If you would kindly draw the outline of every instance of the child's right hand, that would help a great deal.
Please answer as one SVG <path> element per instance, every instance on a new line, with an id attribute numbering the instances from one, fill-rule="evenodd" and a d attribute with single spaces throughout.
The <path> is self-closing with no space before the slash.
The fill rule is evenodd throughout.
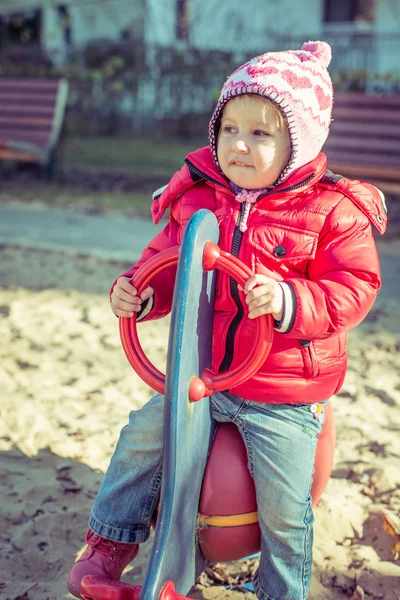
<path id="1" fill-rule="evenodd" d="M 140 297 L 137 294 L 137 290 L 130 282 L 130 278 L 126 277 L 119 277 L 111 295 L 111 307 L 114 314 L 119 317 L 132 317 L 135 312 L 139 312 L 143 302 L 152 296 L 154 292 L 153 288 L 149 286 L 143 291 Z"/>

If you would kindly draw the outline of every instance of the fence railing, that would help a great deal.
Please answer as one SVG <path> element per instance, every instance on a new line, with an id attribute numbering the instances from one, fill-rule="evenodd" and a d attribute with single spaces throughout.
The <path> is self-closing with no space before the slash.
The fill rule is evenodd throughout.
<path id="1" fill-rule="evenodd" d="M 356 72 L 365 72 L 366 80 L 370 82 L 379 80 L 398 81 L 400 77 L 400 34 L 390 34 L 380 35 L 365 31 L 365 32 L 342 33 L 336 32 L 325 39 L 332 45 L 332 62 L 329 70 L 333 75 L 338 74 L 344 75 Z"/>

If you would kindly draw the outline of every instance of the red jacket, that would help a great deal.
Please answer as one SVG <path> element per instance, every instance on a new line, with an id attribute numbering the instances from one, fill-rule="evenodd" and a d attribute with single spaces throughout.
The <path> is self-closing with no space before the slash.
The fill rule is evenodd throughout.
<path id="1" fill-rule="evenodd" d="M 228 180 L 215 166 L 209 148 L 205 147 L 188 155 L 183 168 L 173 176 L 168 186 L 153 200 L 152 211 L 155 224 L 160 220 L 166 209 L 170 208 L 169 223 L 148 245 L 138 262 L 123 276 L 132 276 L 141 264 L 157 252 L 180 243 L 185 225 L 196 210 L 206 208 L 214 212 L 219 222 L 221 248 L 236 255 L 255 272 L 267 274 L 284 283 L 286 320 L 284 332 L 276 331 L 270 354 L 258 373 L 244 384 L 229 391 L 239 396 L 256 401 L 279 403 L 313 403 L 327 399 L 338 391 L 342 385 L 347 366 L 346 333 L 363 320 L 369 311 L 380 288 L 379 261 L 371 227 L 372 222 L 381 234 L 386 230 L 386 213 L 383 197 L 373 185 L 347 180 L 326 171 L 327 160 L 322 152 L 310 163 L 299 169 L 286 181 L 270 193 L 260 197 L 251 209 L 245 233 L 241 233 L 236 225 L 240 214 L 240 205 Z M 218 273 L 215 308 L 213 344 L 213 371 L 224 370 L 243 362 L 254 340 L 255 322 L 242 314 L 243 293 L 230 288 L 229 275 Z M 146 318 L 156 319 L 165 316 L 171 308 L 175 272 L 171 270 L 156 277 L 151 283 L 155 291 L 153 308 Z"/>

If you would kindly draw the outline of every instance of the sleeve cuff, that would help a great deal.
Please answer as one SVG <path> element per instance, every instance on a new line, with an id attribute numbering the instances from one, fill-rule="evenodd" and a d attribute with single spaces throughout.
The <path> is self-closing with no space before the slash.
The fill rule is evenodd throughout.
<path id="1" fill-rule="evenodd" d="M 153 308 L 154 304 L 154 295 L 151 295 L 146 302 L 142 304 L 141 310 L 137 313 L 136 321 L 138 322 L 144 319 L 150 313 Z"/>
<path id="2" fill-rule="evenodd" d="M 297 304 L 295 293 L 292 285 L 284 282 L 279 282 L 283 292 L 283 313 L 281 321 L 275 321 L 274 327 L 277 332 L 284 333 L 288 333 L 293 327 L 295 319 Z"/>

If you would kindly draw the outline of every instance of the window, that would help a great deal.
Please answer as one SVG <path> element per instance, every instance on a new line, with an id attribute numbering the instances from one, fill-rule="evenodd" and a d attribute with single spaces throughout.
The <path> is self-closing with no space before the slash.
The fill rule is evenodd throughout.
<path id="1" fill-rule="evenodd" d="M 62 4 L 57 6 L 57 10 L 59 17 L 60 24 L 63 30 L 64 34 L 64 39 L 67 46 L 70 46 L 72 41 L 71 36 L 71 25 L 68 6 Z"/>
<path id="2" fill-rule="evenodd" d="M 0 26 L 1 34 L 0 38 L 3 46 L 10 45 L 22 45 L 24 46 L 40 40 L 40 10 L 34 10 L 23 13 L 16 13 L 9 15 L 0 17 Z"/>
<path id="3" fill-rule="evenodd" d="M 324 19 L 325 23 L 358 22 L 370 23 L 375 21 L 376 17 L 377 0 L 325 0 L 324 13 Z"/>

